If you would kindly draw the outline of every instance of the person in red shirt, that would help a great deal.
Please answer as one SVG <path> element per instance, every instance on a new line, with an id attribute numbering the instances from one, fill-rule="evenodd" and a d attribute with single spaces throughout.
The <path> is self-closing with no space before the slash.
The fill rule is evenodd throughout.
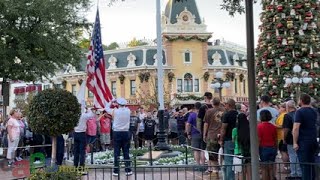
<path id="1" fill-rule="evenodd" d="M 260 118 L 261 122 L 258 126 L 259 149 L 259 151 L 260 159 L 262 163 L 266 163 L 275 162 L 275 160 L 277 153 L 277 131 L 276 126 L 275 126 L 269 122 L 272 118 L 272 115 L 269 110 L 262 110 L 260 113 Z M 262 167 L 262 179 L 265 180 L 269 180 L 273 178 L 274 174 L 274 168 L 272 164 L 263 164 Z"/>
<path id="2" fill-rule="evenodd" d="M 100 139 L 100 140 L 103 152 L 104 151 L 107 149 L 111 142 L 110 134 L 111 130 L 111 124 L 112 116 L 105 111 L 104 110 L 101 116 L 100 116 L 98 120 L 99 120 Z"/>

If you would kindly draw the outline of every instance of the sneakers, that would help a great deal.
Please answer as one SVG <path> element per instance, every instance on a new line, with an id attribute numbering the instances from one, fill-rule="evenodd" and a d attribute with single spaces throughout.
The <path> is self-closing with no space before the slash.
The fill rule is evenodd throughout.
<path id="1" fill-rule="evenodd" d="M 126 171 L 126 176 L 130 176 L 134 173 L 131 171 L 127 172 Z M 114 172 L 113 171 L 113 176 L 119 176 L 119 174 Z"/>
<path id="2" fill-rule="evenodd" d="M 20 157 L 16 157 L 15 160 L 17 161 L 19 161 L 24 160 Z"/>
<path id="3" fill-rule="evenodd" d="M 8 167 L 11 167 L 13 165 L 13 161 L 8 161 Z"/>
<path id="4" fill-rule="evenodd" d="M 134 173 L 131 171 L 127 172 L 126 171 L 126 176 L 130 176 Z"/>

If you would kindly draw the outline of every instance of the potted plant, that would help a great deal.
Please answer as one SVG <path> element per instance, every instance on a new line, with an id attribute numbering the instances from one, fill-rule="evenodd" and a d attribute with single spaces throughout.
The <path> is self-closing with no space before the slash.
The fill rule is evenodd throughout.
<path id="1" fill-rule="evenodd" d="M 175 74 L 173 72 L 169 72 L 168 75 L 168 79 L 170 83 L 172 82 L 175 77 Z"/>
<path id="2" fill-rule="evenodd" d="M 240 74 L 239 77 L 240 82 L 243 82 L 244 79 L 244 75 L 242 74 Z"/>
<path id="3" fill-rule="evenodd" d="M 203 77 L 206 83 L 209 79 L 210 75 L 210 74 L 207 70 L 203 75 Z"/>
<path id="4" fill-rule="evenodd" d="M 62 85 L 65 90 L 67 83 L 67 81 L 65 79 L 62 81 Z"/>
<path id="5" fill-rule="evenodd" d="M 144 76 L 145 76 L 143 72 L 140 72 L 138 76 L 140 80 L 141 84 L 144 80 Z"/>
<path id="6" fill-rule="evenodd" d="M 81 87 L 81 85 L 83 81 L 83 79 L 78 79 L 78 83 Z"/>
<path id="7" fill-rule="evenodd" d="M 231 72 L 227 72 L 226 75 L 226 79 L 230 81 L 233 81 L 235 77 L 235 73 Z"/>
<path id="8" fill-rule="evenodd" d="M 147 83 L 150 77 L 150 72 L 146 72 L 145 74 L 144 72 L 144 79 Z"/>
<path id="9" fill-rule="evenodd" d="M 125 77 L 123 74 L 120 74 L 119 77 L 120 83 L 123 84 L 124 83 Z"/>

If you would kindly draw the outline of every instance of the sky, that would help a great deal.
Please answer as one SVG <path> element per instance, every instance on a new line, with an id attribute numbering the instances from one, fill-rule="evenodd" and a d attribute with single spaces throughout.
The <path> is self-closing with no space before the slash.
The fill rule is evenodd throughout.
<path id="1" fill-rule="evenodd" d="M 156 0 L 126 0 L 123 2 L 119 0 L 111 6 L 108 6 L 110 0 L 100 0 L 99 5 L 102 39 L 103 44 L 108 45 L 113 42 L 122 43 L 128 42 L 134 38 L 139 39 L 156 39 Z M 238 14 L 233 17 L 229 16 L 227 12 L 220 9 L 220 4 L 222 4 L 222 0 L 196 0 L 196 1 L 201 18 L 204 18 L 207 26 L 207 31 L 213 33 L 212 41 L 215 39 L 222 39 L 236 43 L 243 46 L 246 46 L 246 30 L 245 15 L 240 15 Z M 257 42 L 257 38 L 259 33 L 258 26 L 260 24 L 259 15 L 261 11 L 261 7 L 259 3 L 254 5 L 255 42 Z M 95 18 L 97 0 L 94 0 L 94 4 L 87 14 L 87 18 L 90 22 L 94 22 Z M 163 12 L 166 4 L 168 0 L 161 0 L 161 11 Z"/>

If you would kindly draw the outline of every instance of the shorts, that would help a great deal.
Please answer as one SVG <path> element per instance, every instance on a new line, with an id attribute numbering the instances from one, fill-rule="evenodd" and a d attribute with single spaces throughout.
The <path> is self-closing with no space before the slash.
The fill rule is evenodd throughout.
<path id="1" fill-rule="evenodd" d="M 278 147 L 280 152 L 288 152 L 287 148 L 287 144 L 284 144 L 282 139 L 279 143 Z"/>
<path id="2" fill-rule="evenodd" d="M 274 147 L 259 147 L 259 153 L 261 162 L 275 162 L 276 157 L 277 153 L 277 149 Z"/>
<path id="3" fill-rule="evenodd" d="M 88 135 L 86 136 L 87 140 L 87 144 L 94 144 L 96 140 L 96 136 L 92 136 Z"/>
<path id="4" fill-rule="evenodd" d="M 155 135 L 151 134 L 145 134 L 145 137 L 144 135 L 145 140 L 153 140 L 157 137 Z"/>
<path id="5" fill-rule="evenodd" d="M 172 132 L 171 132 L 168 137 L 170 139 L 174 139 L 178 137 L 178 133 Z"/>
<path id="6" fill-rule="evenodd" d="M 219 145 L 218 141 L 208 141 L 207 144 L 207 150 L 213 152 L 218 153 L 218 152 L 220 148 L 220 143 Z M 209 160 L 214 161 L 218 161 L 218 154 L 210 153 L 209 151 Z"/>
<path id="7" fill-rule="evenodd" d="M 191 138 L 191 146 L 194 148 L 201 149 L 201 145 L 203 141 L 201 135 L 199 134 L 194 134 L 196 135 L 192 135 Z"/>
<path id="8" fill-rule="evenodd" d="M 101 144 L 110 144 L 111 139 L 110 136 L 110 132 L 109 134 L 105 133 L 101 134 L 100 133 L 100 138 Z"/>

